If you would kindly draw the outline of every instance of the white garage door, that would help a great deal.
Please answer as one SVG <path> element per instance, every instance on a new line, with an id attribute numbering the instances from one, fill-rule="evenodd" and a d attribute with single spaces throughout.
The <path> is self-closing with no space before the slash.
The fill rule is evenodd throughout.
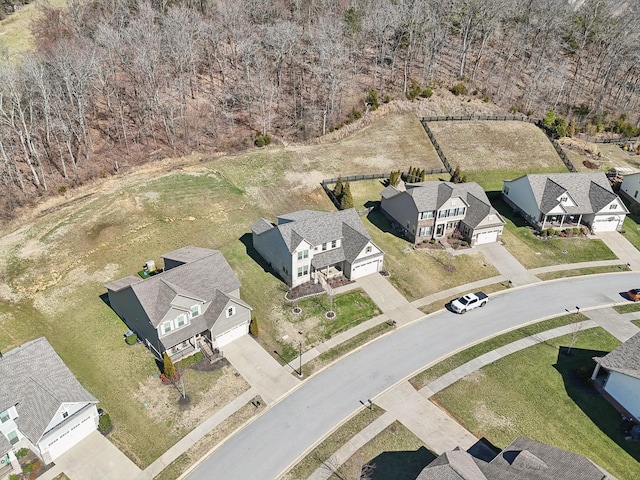
<path id="1" fill-rule="evenodd" d="M 375 259 L 375 260 L 359 264 L 353 265 L 351 272 L 351 279 L 355 279 L 363 277 L 363 276 L 378 272 L 380 259 Z"/>
<path id="2" fill-rule="evenodd" d="M 96 429 L 95 422 L 91 417 L 87 417 L 81 422 L 74 425 L 68 430 L 60 435 L 57 439 L 51 441 L 48 447 L 50 457 L 52 461 L 64 453 L 79 442 Z"/>
<path id="3" fill-rule="evenodd" d="M 617 217 L 609 218 L 611 217 L 600 218 L 596 217 L 595 221 L 592 225 L 592 229 L 594 233 L 597 232 L 615 231 L 619 225 L 619 221 Z"/>
<path id="4" fill-rule="evenodd" d="M 492 242 L 496 242 L 498 237 L 498 231 L 489 231 L 491 232 L 487 232 L 479 233 L 477 236 L 476 243 L 477 245 L 482 244 L 490 243 Z"/>
<path id="5" fill-rule="evenodd" d="M 248 333 L 248 322 L 237 326 L 215 337 L 216 344 L 218 348 L 219 348 Z"/>

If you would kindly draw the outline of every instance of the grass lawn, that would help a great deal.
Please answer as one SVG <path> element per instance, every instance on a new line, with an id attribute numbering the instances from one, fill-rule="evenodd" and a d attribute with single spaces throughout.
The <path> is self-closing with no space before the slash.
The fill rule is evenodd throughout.
<path id="1" fill-rule="evenodd" d="M 435 401 L 442 406 L 477 437 L 484 437 L 502 449 L 516 436 L 521 435 L 586 456 L 620 479 L 640 478 L 640 444 L 625 441 L 619 429 L 620 414 L 591 387 L 589 378 L 594 368 L 593 356 L 601 356 L 615 348 L 620 343 L 601 328 L 596 328 L 581 332 L 569 355 L 563 347 L 571 343 L 571 336 L 560 337 L 510 355 L 464 378 L 435 396 Z"/>
<path id="2" fill-rule="evenodd" d="M 436 458 L 437 456 L 426 448 L 423 442 L 408 429 L 398 421 L 395 421 L 356 452 L 330 477 L 331 480 L 354 479 L 361 478 L 362 469 L 366 464 L 370 469 L 370 478 L 377 480 L 415 479 L 423 468 Z"/>
<path id="3" fill-rule="evenodd" d="M 567 172 L 567 170 L 546 136 L 539 128 L 532 124 L 516 121 L 501 122 L 495 121 L 452 121 L 448 122 L 430 122 L 429 126 L 450 163 L 454 168 L 458 165 L 471 181 L 476 181 L 488 191 L 501 191 L 503 180 L 510 180 L 527 173 Z M 534 156 L 529 152 L 535 152 Z"/>
<path id="4" fill-rule="evenodd" d="M 536 276 L 542 280 L 548 280 L 578 276 L 624 271 L 628 271 L 631 269 L 625 264 L 619 264 L 621 265 L 616 265 L 584 268 L 572 269 L 550 272 L 537 274 Z"/>
<path id="5" fill-rule="evenodd" d="M 631 213 L 626 216 L 623 224 L 622 233 L 624 237 L 636 247 L 636 249 L 640 250 L 640 215 Z"/>
<path id="6" fill-rule="evenodd" d="M 468 362 L 484 354 L 508 344 L 536 334 L 542 332 L 573 323 L 584 321 L 588 319 L 584 314 L 571 314 L 554 318 L 517 329 L 495 337 L 450 356 L 419 373 L 409 381 L 418 391 L 422 388 L 443 375 Z"/>
<path id="7" fill-rule="evenodd" d="M 283 318 L 291 325 L 292 330 L 289 336 L 295 341 L 295 347 L 285 349 L 282 355 L 288 361 L 298 356 L 297 345 L 298 338 L 297 332 L 303 332 L 304 345 L 308 347 L 313 346 L 382 313 L 373 301 L 360 289 L 333 296 L 333 306 L 328 295 L 321 295 L 301 300 L 297 302 L 283 305 Z M 331 309 L 337 314 L 333 319 L 327 319 L 324 314 Z M 297 306 L 303 311 L 299 314 L 292 314 L 293 306 Z"/>
<path id="8" fill-rule="evenodd" d="M 630 303 L 619 305 L 617 305 L 613 307 L 616 312 L 620 314 L 636 312 L 640 311 L 640 303 L 637 303 L 633 302 L 635 303 Z"/>
<path id="9" fill-rule="evenodd" d="M 307 478 L 326 461 L 330 461 L 330 457 L 351 438 L 370 424 L 377 418 L 384 413 L 384 410 L 374 404 L 372 409 L 364 408 L 349 420 L 339 427 L 319 444 L 288 472 L 282 478 L 282 480 L 298 480 Z"/>
<path id="10" fill-rule="evenodd" d="M 554 238 L 542 240 L 535 235 L 533 229 L 520 217 L 515 215 L 507 204 L 497 195 L 490 198 L 492 204 L 505 220 L 506 224 L 503 233 L 502 239 L 509 252 L 517 258 L 519 262 L 529 269 L 553 265 L 603 260 L 613 260 L 617 258 L 614 254 L 601 240 L 580 237 L 570 238 Z"/>
<path id="11" fill-rule="evenodd" d="M 632 323 L 637 326 L 640 327 L 640 320 L 633 320 Z"/>
<path id="12" fill-rule="evenodd" d="M 450 296 L 437 301 L 431 304 L 425 305 L 419 308 L 423 313 L 428 314 L 433 313 L 442 309 L 449 303 L 453 300 L 459 298 L 461 295 L 453 295 L 455 296 Z M 488 285 L 482 287 L 482 291 L 487 294 L 494 293 L 509 288 L 508 284 L 505 280 L 505 282 Z"/>

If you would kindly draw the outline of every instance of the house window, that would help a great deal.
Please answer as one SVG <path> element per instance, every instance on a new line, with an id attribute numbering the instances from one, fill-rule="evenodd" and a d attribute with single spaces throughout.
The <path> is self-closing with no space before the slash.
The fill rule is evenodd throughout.
<path id="1" fill-rule="evenodd" d="M 612 210 L 617 209 L 618 204 L 617 206 L 617 204 L 613 204 L 608 207 Z"/>
<path id="2" fill-rule="evenodd" d="M 442 210 L 438 212 L 438 218 L 442 218 L 442 217 L 446 216 L 446 211 L 444 210 Z"/>
<path id="3" fill-rule="evenodd" d="M 560 200 L 561 203 L 567 202 L 568 201 L 568 197 L 566 196 L 562 196 Z"/>
<path id="4" fill-rule="evenodd" d="M 194 305 L 190 308 L 190 314 L 192 318 L 197 316 L 200 315 L 200 305 L 198 304 Z"/>
<path id="5" fill-rule="evenodd" d="M 426 211 L 421 213 L 421 217 L 420 218 L 421 220 L 433 218 L 434 216 L 434 212 L 432 211 Z"/>
<path id="6" fill-rule="evenodd" d="M 419 236 L 422 237 L 430 235 L 432 231 L 432 227 L 430 226 L 426 226 L 428 227 L 421 227 L 419 230 Z"/>
<path id="7" fill-rule="evenodd" d="M 180 314 L 176 319 L 176 328 L 178 328 L 182 327 L 187 324 L 187 319 L 185 314 Z"/>
<path id="8" fill-rule="evenodd" d="M 337 244 L 337 240 L 333 240 L 331 243 L 331 248 L 336 248 Z"/>
<path id="9" fill-rule="evenodd" d="M 287 265 L 283 265 L 282 267 L 282 271 L 286 274 L 288 274 L 288 270 L 286 266 Z"/>
<path id="10" fill-rule="evenodd" d="M 305 251 L 299 251 L 297 255 L 298 260 L 302 260 L 308 258 L 308 250 L 303 250 Z"/>
<path id="11" fill-rule="evenodd" d="M 226 317 L 228 318 L 234 315 L 235 313 L 235 307 L 232 306 L 228 308 L 226 312 Z"/>
<path id="12" fill-rule="evenodd" d="M 173 330 L 173 326 L 171 321 L 167 321 L 162 324 L 161 329 L 163 335 L 168 333 L 172 331 Z"/>
<path id="13" fill-rule="evenodd" d="M 19 440 L 18 435 L 16 430 L 13 430 L 7 434 L 7 437 L 11 445 L 15 445 Z"/>
<path id="14" fill-rule="evenodd" d="M 328 250 L 327 249 L 327 243 L 323 243 L 322 246 L 322 251 Z"/>
<path id="15" fill-rule="evenodd" d="M 300 267 L 299 266 L 297 271 L 298 275 L 296 276 L 300 277 L 308 275 L 308 267 L 306 264 L 305 266 Z"/>
<path id="16" fill-rule="evenodd" d="M 457 215 L 464 215 L 465 213 L 465 207 L 461 207 L 457 209 Z"/>
<path id="17" fill-rule="evenodd" d="M 448 230 L 453 228 L 454 224 L 454 222 L 448 222 L 446 225 L 446 229 Z"/>
<path id="18" fill-rule="evenodd" d="M 63 418 L 67 418 L 69 416 L 68 412 L 64 411 L 62 414 Z"/>
<path id="19" fill-rule="evenodd" d="M 10 418 L 8 411 L 7 409 L 6 411 L 0 412 L 0 423 L 4 423 L 8 421 Z"/>
<path id="20" fill-rule="evenodd" d="M 365 252 L 366 254 L 370 254 L 372 251 L 372 245 L 371 247 L 370 245 L 366 247 Z"/>
<path id="21" fill-rule="evenodd" d="M 637 189 L 634 194 L 634 198 L 637 198 L 638 193 Z"/>

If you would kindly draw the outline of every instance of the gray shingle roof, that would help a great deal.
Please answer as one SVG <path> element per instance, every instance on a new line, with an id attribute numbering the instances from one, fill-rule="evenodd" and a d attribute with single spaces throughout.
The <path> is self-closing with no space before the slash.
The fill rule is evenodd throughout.
<path id="1" fill-rule="evenodd" d="M 576 207 L 564 207 L 568 214 L 588 214 L 598 212 L 617 197 L 613 192 L 606 176 L 603 172 L 583 172 L 578 173 L 536 174 L 529 174 L 525 175 L 531 187 L 532 192 L 541 212 L 548 213 L 559 204 L 558 198 L 566 192 L 576 202 Z M 627 212 L 623 204 L 622 208 Z"/>
<path id="2" fill-rule="evenodd" d="M 314 254 L 311 262 L 312 266 L 316 269 L 321 269 L 335 264 L 341 262 L 345 260 L 345 255 L 344 251 L 342 247 L 330 250 Z"/>
<path id="3" fill-rule="evenodd" d="M 303 239 L 313 246 L 341 239 L 345 257 L 350 262 L 354 259 L 364 246 L 371 239 L 354 208 L 341 211 L 335 212 L 328 212 L 305 210 L 290 213 L 278 217 L 279 223 L 276 227 L 279 231 L 289 251 L 293 252 Z M 252 231 L 260 228 L 259 221 L 252 226 Z"/>
<path id="4" fill-rule="evenodd" d="M 600 358 L 594 358 L 594 360 L 606 369 L 618 372 L 635 378 L 640 379 L 640 332 L 632 337 L 605 356 Z"/>
<path id="5" fill-rule="evenodd" d="M 16 423 L 20 430 L 35 445 L 46 431 L 47 426 L 63 403 L 79 402 L 98 403 L 97 399 L 84 389 L 45 338 L 41 337 L 5 353 L 0 360 L 0 378 L 2 378 L 2 389 L 0 389 L 0 412 L 17 404 L 18 416 Z"/>
<path id="6" fill-rule="evenodd" d="M 146 279 L 141 279 L 130 286 L 148 316 L 153 326 L 157 327 L 164 316 L 169 310 L 171 301 L 179 294 L 204 301 L 211 301 L 218 289 L 226 295 L 240 288 L 240 282 L 221 252 L 197 247 L 186 247 L 162 256 L 179 261 L 183 261 L 189 258 L 195 259 L 189 262 Z"/>
<path id="7" fill-rule="evenodd" d="M 424 468 L 415 480 L 573 480 L 614 480 L 612 476 L 608 476 L 587 458 L 525 437 L 518 437 L 489 463 L 473 457 L 466 452 L 459 450 L 445 452 Z"/>
<path id="8" fill-rule="evenodd" d="M 275 227 L 272 223 L 267 220 L 263 218 L 259 218 L 251 227 L 252 233 L 258 235 L 267 231 Z"/>

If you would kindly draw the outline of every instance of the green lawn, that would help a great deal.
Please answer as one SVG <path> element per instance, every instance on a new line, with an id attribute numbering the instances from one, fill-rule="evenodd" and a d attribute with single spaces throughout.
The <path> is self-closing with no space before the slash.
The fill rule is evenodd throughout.
<path id="1" fill-rule="evenodd" d="M 582 331 L 570 353 L 566 354 L 566 347 L 571 341 L 571 336 L 560 337 L 512 354 L 464 378 L 435 396 L 435 401 L 448 411 L 478 438 L 484 437 L 502 449 L 516 436 L 521 435 L 586 456 L 620 479 L 640 478 L 640 444 L 624 440 L 619 429 L 620 414 L 591 387 L 589 378 L 594 368 L 593 356 L 601 356 L 615 348 L 620 343 L 601 328 Z"/>
<path id="2" fill-rule="evenodd" d="M 632 213 L 627 215 L 623 224 L 623 236 L 636 247 L 636 249 L 640 250 L 640 215 Z"/>
<path id="3" fill-rule="evenodd" d="M 625 271 L 629 271 L 630 269 L 626 264 L 622 263 L 620 265 L 616 265 L 596 267 L 591 267 L 574 269 L 570 269 L 537 274 L 536 276 L 542 280 L 550 280 L 554 279 L 588 275 Z"/>
<path id="4" fill-rule="evenodd" d="M 503 233 L 502 239 L 507 249 L 528 269 L 553 265 L 604 260 L 613 260 L 617 258 L 611 250 L 600 239 L 590 239 L 581 237 L 541 239 L 535 235 L 533 229 L 520 217 L 515 215 L 510 207 L 497 195 L 492 195 L 490 199 L 492 204 L 505 220 L 506 224 Z"/>
<path id="5" fill-rule="evenodd" d="M 526 167 L 520 168 L 514 167 L 506 169 L 476 170 L 466 170 L 462 172 L 467 176 L 467 181 L 473 181 L 479 184 L 486 192 L 501 192 L 503 187 L 504 180 L 512 180 L 524 175 L 529 174 L 558 173 L 567 173 L 566 167 L 560 161 L 560 165 L 551 167 Z"/>
<path id="6" fill-rule="evenodd" d="M 621 314 L 628 313 L 636 312 L 640 311 L 640 303 L 634 303 L 629 303 L 625 304 L 617 305 L 613 307 L 615 311 Z"/>
<path id="7" fill-rule="evenodd" d="M 418 390 L 422 388 L 443 375 L 480 356 L 503 346 L 536 334 L 559 327 L 587 320 L 586 316 L 580 313 L 560 316 L 520 328 L 495 337 L 450 356 L 443 360 L 419 373 L 410 380 L 410 383 Z"/>
<path id="8" fill-rule="evenodd" d="M 410 479 L 416 478 L 423 468 L 436 458 L 435 454 L 430 451 L 424 446 L 424 442 L 417 437 L 408 429 L 398 421 L 395 421 L 356 452 L 330 477 L 331 480 L 360 479 L 364 467 L 371 473 L 369 478 L 377 480 L 387 480 Z"/>

